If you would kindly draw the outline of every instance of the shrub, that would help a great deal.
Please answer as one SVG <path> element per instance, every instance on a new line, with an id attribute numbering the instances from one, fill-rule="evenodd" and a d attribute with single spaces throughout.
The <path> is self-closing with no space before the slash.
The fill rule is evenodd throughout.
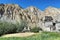
<path id="1" fill-rule="evenodd" d="M 0 37 L 3 33 L 4 28 L 2 23 L 0 23 Z"/>
<path id="2" fill-rule="evenodd" d="M 27 27 L 26 21 L 21 21 L 21 23 L 11 24 L 13 23 L 4 22 L 0 22 L 0 36 L 4 34 L 16 33 L 17 32 L 23 32 L 21 31 L 25 28 L 23 27 Z"/>
<path id="3" fill-rule="evenodd" d="M 29 31 L 34 32 L 36 32 L 34 33 L 39 32 L 40 28 L 39 27 L 35 27 L 33 28 Z"/>
<path id="4" fill-rule="evenodd" d="M 10 33 L 15 33 L 17 28 L 16 27 L 14 24 L 5 22 L 0 22 L 0 35 Z"/>
<path id="5" fill-rule="evenodd" d="M 8 23 L 4 24 L 4 34 L 13 33 L 15 33 L 17 29 L 15 24 L 10 23 L 6 24 Z"/>
<path id="6" fill-rule="evenodd" d="M 27 22 L 25 20 L 21 20 L 21 24 L 17 23 L 17 32 L 23 32 L 21 31 L 25 28 L 23 27 L 27 27 Z"/>

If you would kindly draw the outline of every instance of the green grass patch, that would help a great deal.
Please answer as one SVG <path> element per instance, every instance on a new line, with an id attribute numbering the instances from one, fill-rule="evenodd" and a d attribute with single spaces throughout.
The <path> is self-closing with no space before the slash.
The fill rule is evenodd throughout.
<path id="1" fill-rule="evenodd" d="M 60 33 L 54 32 L 40 32 L 42 33 L 38 33 L 32 36 L 28 37 L 16 37 L 4 38 L 0 38 L 0 40 L 60 40 Z"/>

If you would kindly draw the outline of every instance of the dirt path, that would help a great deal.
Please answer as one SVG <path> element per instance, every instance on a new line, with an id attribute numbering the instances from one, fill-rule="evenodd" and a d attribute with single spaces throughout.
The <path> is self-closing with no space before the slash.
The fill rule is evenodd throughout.
<path id="1" fill-rule="evenodd" d="M 1 36 L 3 37 L 24 37 L 31 36 L 37 33 L 16 33 L 14 34 L 9 34 Z"/>

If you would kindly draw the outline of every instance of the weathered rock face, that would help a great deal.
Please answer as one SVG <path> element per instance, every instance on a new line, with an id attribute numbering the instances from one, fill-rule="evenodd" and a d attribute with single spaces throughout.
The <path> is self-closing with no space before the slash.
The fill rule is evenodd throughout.
<path id="1" fill-rule="evenodd" d="M 25 9 L 23 9 L 17 5 L 15 4 L 0 4 L 0 20 L 3 21 L 15 23 L 18 22 L 22 22 L 19 20 L 26 20 L 28 27 L 34 27 L 39 25 L 38 22 L 39 24 L 39 20 L 42 18 L 40 16 L 43 12 L 35 7 L 32 6 Z"/>
<path id="2" fill-rule="evenodd" d="M 59 15 L 60 17 L 60 10 L 57 8 L 51 7 L 50 7 L 46 8 L 46 10 L 44 12 L 46 16 L 50 16 L 53 17 L 54 20 L 52 21 L 59 20 L 60 20 L 60 19 L 56 19 L 58 18 Z"/>
<path id="3" fill-rule="evenodd" d="M 9 22 L 13 22 L 13 23 L 17 21 L 18 23 L 20 20 L 20 18 L 19 15 L 20 17 L 19 13 L 22 12 L 22 7 L 21 9 L 18 5 L 10 4 L 0 4 L 0 20 L 6 21 Z"/>
<path id="4" fill-rule="evenodd" d="M 57 31 L 58 30 L 59 32 L 60 29 L 59 28 L 60 26 L 56 24 L 60 23 L 60 17 L 59 19 L 60 15 L 60 10 L 57 8 L 51 7 L 50 7 L 46 8 L 46 10 L 44 12 L 45 15 L 44 16 L 43 18 L 45 19 L 44 17 L 47 16 L 51 16 L 53 20 L 54 21 L 49 21 L 52 22 L 52 25 L 50 25 L 49 24 L 48 22 L 45 21 L 45 23 L 46 23 L 48 23 L 46 24 L 50 26 L 47 27 L 48 29 L 49 27 L 50 31 Z M 47 20 L 51 19 L 49 18 L 47 19 Z M 45 30 L 46 28 L 46 26 L 45 28 L 44 26 Z M 46 30 L 46 31 L 47 31 L 48 30 Z M 45 26 L 45 24 L 44 25 Z"/>
<path id="5" fill-rule="evenodd" d="M 59 19 L 60 15 L 60 9 L 59 9 L 52 7 L 45 8 L 47 9 L 44 11 L 42 11 L 38 9 L 35 7 L 31 6 L 25 9 L 22 8 L 15 4 L 0 4 L 0 20 L 3 21 L 15 23 L 17 22 L 20 23 L 22 21 L 20 20 L 25 20 L 27 23 L 28 27 L 39 27 L 43 29 L 45 28 L 44 25 L 45 22 L 48 23 L 48 22 L 44 21 L 45 19 L 45 17 L 49 16 L 47 17 L 50 17 L 46 19 L 49 20 L 50 23 L 52 21 L 50 21 L 52 16 L 53 21 L 52 19 L 53 23 L 54 22 L 58 21 L 56 22 L 60 22 L 60 17 Z M 48 25 L 49 25 L 50 24 L 48 24 Z"/>
<path id="6" fill-rule="evenodd" d="M 28 23 L 29 28 L 30 27 L 40 27 L 38 25 L 40 24 L 38 24 L 40 20 L 40 16 L 43 12 L 35 7 L 31 6 L 25 9 L 24 10 L 26 14 L 26 19 Z"/>

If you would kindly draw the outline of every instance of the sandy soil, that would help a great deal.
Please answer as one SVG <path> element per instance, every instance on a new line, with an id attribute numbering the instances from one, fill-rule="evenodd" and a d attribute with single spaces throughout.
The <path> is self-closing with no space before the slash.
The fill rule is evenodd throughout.
<path id="1" fill-rule="evenodd" d="M 31 36 L 37 33 L 29 33 L 25 32 L 27 33 L 21 33 L 9 34 L 4 35 L 1 37 L 24 37 Z"/>

